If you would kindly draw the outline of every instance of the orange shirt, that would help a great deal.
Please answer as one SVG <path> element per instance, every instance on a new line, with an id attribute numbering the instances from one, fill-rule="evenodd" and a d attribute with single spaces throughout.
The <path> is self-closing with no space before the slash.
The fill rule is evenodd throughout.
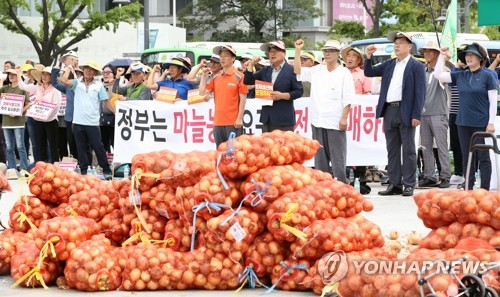
<path id="1" fill-rule="evenodd" d="M 222 72 L 211 79 L 207 84 L 206 89 L 214 92 L 214 97 L 215 106 L 214 125 L 216 126 L 229 126 L 234 124 L 238 115 L 239 105 L 239 94 L 248 94 L 248 87 L 243 82 L 243 74 L 237 71 L 233 67 L 231 70 L 226 73 Z"/>

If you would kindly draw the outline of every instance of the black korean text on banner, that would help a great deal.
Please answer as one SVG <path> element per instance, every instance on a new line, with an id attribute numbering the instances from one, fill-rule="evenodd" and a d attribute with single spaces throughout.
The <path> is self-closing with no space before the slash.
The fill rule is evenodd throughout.
<path id="1" fill-rule="evenodd" d="M 55 103 L 41 101 L 41 102 L 36 103 L 31 105 L 27 111 L 26 116 L 31 117 L 37 120 L 39 120 L 46 121 L 53 112 L 57 106 L 57 104 Z"/>
<path id="2" fill-rule="evenodd" d="M 24 105 L 25 97 L 24 95 L 7 93 L 2 93 L 0 96 L 1 100 L 0 101 L 0 114 L 19 116 L 23 115 L 22 114 Z"/>

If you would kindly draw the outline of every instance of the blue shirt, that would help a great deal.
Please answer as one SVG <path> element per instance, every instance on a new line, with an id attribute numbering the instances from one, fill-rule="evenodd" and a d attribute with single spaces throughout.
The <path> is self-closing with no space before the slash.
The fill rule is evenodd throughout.
<path id="1" fill-rule="evenodd" d="M 94 79 L 89 85 L 85 84 L 82 77 L 82 79 L 76 79 L 72 80 L 72 85 L 71 89 L 75 90 L 74 106 L 73 123 L 76 124 L 90 126 L 99 126 L 100 114 L 100 101 L 104 101 L 108 99 L 108 96 L 103 84 L 100 80 Z"/>
<path id="2" fill-rule="evenodd" d="M 60 69 L 54 68 L 56 69 L 52 69 L 51 76 L 51 84 L 58 90 L 62 93 L 66 94 L 66 107 L 65 111 L 64 120 L 68 122 L 72 122 L 73 120 L 74 100 L 74 96 L 75 92 L 64 84 L 60 83 L 57 79 L 59 74 Z"/>
<path id="3" fill-rule="evenodd" d="M 455 71 L 450 73 L 453 84 L 457 86 L 459 94 L 459 108 L 456 123 L 458 126 L 479 127 L 486 127 L 489 120 L 489 105 L 488 90 L 496 90 L 498 86 L 498 83 L 492 74 L 484 69 L 480 69 L 472 72 L 468 69 L 461 71 Z"/>
<path id="4" fill-rule="evenodd" d="M 169 79 L 157 82 L 158 87 L 164 87 L 173 88 L 177 89 L 177 97 L 187 101 L 187 97 L 188 91 L 194 89 L 195 85 L 191 82 L 182 77 L 174 81 L 171 79 Z"/>

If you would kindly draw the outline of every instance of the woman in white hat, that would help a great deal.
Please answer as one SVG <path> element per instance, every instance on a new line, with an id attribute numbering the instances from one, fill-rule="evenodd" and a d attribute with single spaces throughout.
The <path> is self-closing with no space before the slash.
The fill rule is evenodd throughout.
<path id="1" fill-rule="evenodd" d="M 35 135 L 30 135 L 36 137 L 36 141 L 39 145 L 38 146 L 39 154 L 35 158 L 34 162 L 41 161 L 52 163 L 59 161 L 58 142 L 58 125 L 57 116 L 62 96 L 61 92 L 52 86 L 51 81 L 51 75 L 52 67 L 46 67 L 41 71 L 37 69 L 32 71 L 33 78 L 39 83 L 35 85 L 27 84 L 21 81 L 19 83 L 20 88 L 24 90 L 35 94 L 35 98 L 33 102 L 31 102 L 31 108 L 37 108 L 44 107 L 47 111 L 46 113 L 42 113 L 37 117 L 34 116 L 36 131 Z M 47 151 L 47 142 L 49 147 L 50 155 Z M 19 70 L 18 75 L 19 80 L 22 73 L 21 73 Z"/>

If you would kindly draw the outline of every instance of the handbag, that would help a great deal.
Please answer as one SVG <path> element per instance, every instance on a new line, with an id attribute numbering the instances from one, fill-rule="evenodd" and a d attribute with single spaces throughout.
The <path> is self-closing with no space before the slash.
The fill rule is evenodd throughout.
<path id="1" fill-rule="evenodd" d="M 102 113 L 100 119 L 100 126 L 115 126 L 115 115 L 113 114 L 108 114 Z"/>

